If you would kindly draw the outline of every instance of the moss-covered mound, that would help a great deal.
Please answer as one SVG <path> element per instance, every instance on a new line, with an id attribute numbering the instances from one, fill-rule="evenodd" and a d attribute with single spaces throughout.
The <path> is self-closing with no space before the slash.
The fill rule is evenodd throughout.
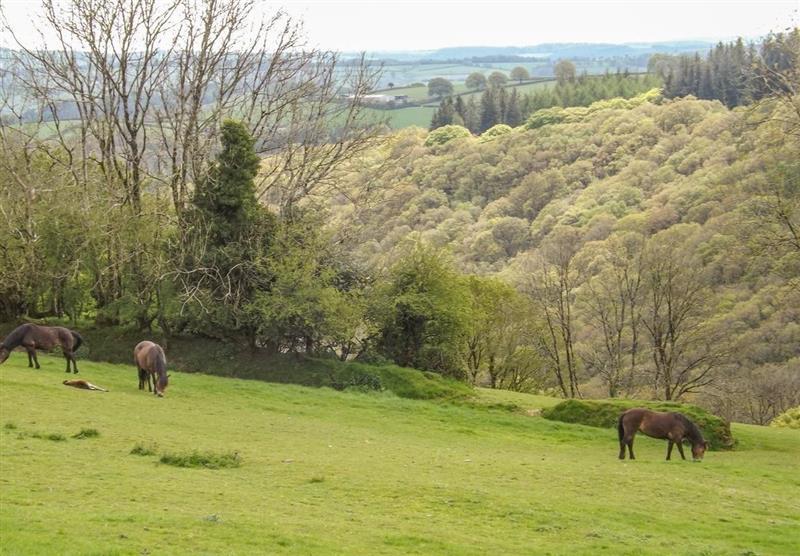
<path id="1" fill-rule="evenodd" d="M 645 407 L 658 411 L 668 411 L 682 413 L 698 425 L 712 450 L 731 449 L 736 443 L 731 433 L 729 423 L 701 408 L 691 405 L 672 402 L 656 402 L 636 400 L 567 400 L 552 407 L 543 410 L 542 415 L 547 419 L 580 424 L 604 428 L 616 427 L 619 417 L 625 410 L 635 407 Z"/>

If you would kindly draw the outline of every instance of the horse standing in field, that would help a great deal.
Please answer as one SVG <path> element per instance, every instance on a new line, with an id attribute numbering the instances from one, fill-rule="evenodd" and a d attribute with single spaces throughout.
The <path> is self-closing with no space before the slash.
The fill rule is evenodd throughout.
<path id="1" fill-rule="evenodd" d="M 22 346 L 27 350 L 30 367 L 40 368 L 36 352 L 37 348 L 48 351 L 60 346 L 67 363 L 66 372 L 70 373 L 70 361 L 72 365 L 73 373 L 78 373 L 74 352 L 83 344 L 83 339 L 77 332 L 63 327 L 53 326 L 44 326 L 28 323 L 15 328 L 0 345 L 0 363 L 4 362 L 9 356 L 11 351 L 17 347 Z"/>
<path id="2" fill-rule="evenodd" d="M 625 448 L 627 444 L 630 460 L 635 459 L 632 446 L 635 435 L 639 430 L 651 438 L 668 439 L 668 446 L 666 460 L 670 460 L 673 445 L 677 445 L 682 459 L 686 459 L 684 453 L 682 443 L 685 438 L 691 442 L 693 460 L 701 461 L 708 446 L 699 429 L 695 424 L 682 414 L 673 412 L 657 412 L 642 408 L 634 408 L 626 411 L 621 415 L 618 421 L 618 431 L 620 447 L 619 459 L 625 459 Z"/>
<path id="3" fill-rule="evenodd" d="M 168 376 L 166 372 L 166 358 L 163 349 L 159 345 L 149 341 L 142 341 L 134 348 L 134 361 L 138 371 L 139 381 L 139 389 L 144 391 L 144 382 L 147 381 L 148 391 L 150 391 L 150 383 L 151 377 L 153 382 L 153 388 L 155 395 L 162 397 L 165 389 L 168 385 Z"/>

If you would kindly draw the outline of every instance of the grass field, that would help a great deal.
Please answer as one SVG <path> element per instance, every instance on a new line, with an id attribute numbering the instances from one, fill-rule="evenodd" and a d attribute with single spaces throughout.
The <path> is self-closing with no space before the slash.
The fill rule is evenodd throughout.
<path id="1" fill-rule="evenodd" d="M 664 442 L 637 438 L 637 461 L 618 461 L 615 431 L 549 421 L 535 416 L 535 410 L 556 400 L 510 393 L 477 391 L 475 403 L 450 404 L 403 399 L 387 393 L 363 394 L 173 372 L 165 399 L 137 391 L 136 372 L 129 366 L 80 361 L 80 376 L 109 389 L 108 394 L 65 388 L 62 358 L 41 356 L 42 370 L 29 370 L 24 354 L 15 353 L 0 369 L 0 551 L 4 554 L 582 554 L 796 554 L 800 543 L 800 432 L 740 425 L 733 427 L 740 444 L 735 452 L 710 452 L 702 464 L 664 460 Z M 204 461 L 220 463 L 221 469 L 179 467 L 158 461 L 165 453 L 169 462 L 190 465 Z"/>

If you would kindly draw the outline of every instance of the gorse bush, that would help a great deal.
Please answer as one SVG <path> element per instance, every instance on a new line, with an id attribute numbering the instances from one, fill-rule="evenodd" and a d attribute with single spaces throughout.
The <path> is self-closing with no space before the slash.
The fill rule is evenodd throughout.
<path id="1" fill-rule="evenodd" d="M 729 423 L 701 408 L 691 405 L 674 402 L 629 400 L 567 400 L 552 407 L 543 410 L 541 415 L 547 419 L 604 428 L 615 428 L 622 413 L 628 409 L 636 407 L 645 407 L 656 411 L 677 412 L 685 415 L 699 427 L 712 450 L 729 449 L 734 447 L 735 441 L 731 433 Z"/>
<path id="2" fill-rule="evenodd" d="M 800 406 L 788 410 L 774 418 L 770 423 L 770 426 L 775 427 L 796 429 L 800 429 Z"/>

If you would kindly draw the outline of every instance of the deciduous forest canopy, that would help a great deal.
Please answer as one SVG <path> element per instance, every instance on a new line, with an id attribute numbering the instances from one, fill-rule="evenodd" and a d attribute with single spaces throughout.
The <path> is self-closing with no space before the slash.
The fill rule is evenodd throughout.
<path id="1" fill-rule="evenodd" d="M 430 95 L 444 97 L 430 132 L 416 127 L 390 133 L 369 115 L 362 101 L 375 87 L 378 71 L 363 60 L 342 64 L 337 53 L 306 49 L 297 24 L 280 14 L 260 22 L 259 43 L 248 42 L 254 2 L 223 0 L 196 12 L 192 2 L 176 2 L 166 11 L 152 10 L 153 0 L 107 3 L 116 9 L 95 11 L 93 2 L 78 0 L 64 13 L 47 0 L 44 24 L 61 30 L 61 42 L 47 51 L 18 47 L 4 54 L 0 96 L 0 320 L 61 319 L 220 339 L 270 351 L 384 360 L 499 388 L 550 392 L 566 397 L 644 397 L 693 400 L 729 417 L 763 424 L 800 401 L 800 31 L 772 34 L 757 44 L 721 44 L 705 56 L 651 55 L 649 76 L 579 77 L 564 63 L 554 86 L 522 96 L 489 79 L 478 103 L 460 103 L 445 83 L 432 81 Z"/>

